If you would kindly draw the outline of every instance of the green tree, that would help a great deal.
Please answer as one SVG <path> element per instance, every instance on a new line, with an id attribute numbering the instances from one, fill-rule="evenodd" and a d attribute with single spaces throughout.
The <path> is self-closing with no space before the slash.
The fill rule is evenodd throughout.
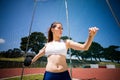
<path id="1" fill-rule="evenodd" d="M 21 50 L 25 51 L 28 50 L 26 51 L 31 51 L 37 53 L 38 53 L 41 48 L 45 45 L 47 39 L 46 39 L 45 35 L 41 32 L 35 32 L 31 33 L 31 35 L 26 37 L 21 38 L 21 45 L 20 46 Z M 28 38 L 29 36 L 29 40 L 28 49 L 26 46 L 28 42 Z M 27 49 L 26 50 L 26 48 L 27 48 Z"/>
<path id="2" fill-rule="evenodd" d="M 81 61 L 80 55 L 80 51 L 72 49 L 71 50 L 72 56 L 73 56 L 77 57 L 79 62 Z"/>
<path id="3" fill-rule="evenodd" d="M 87 54 L 86 56 L 87 52 L 86 51 L 76 50 L 71 49 L 72 55 L 73 56 L 77 57 L 79 62 L 82 62 L 80 61 L 84 62 L 88 56 Z M 78 42 L 82 44 L 85 42 Z"/>
<path id="4" fill-rule="evenodd" d="M 2 57 L 11 58 L 15 58 L 23 56 L 23 54 L 20 49 L 16 48 L 12 49 L 8 49 L 7 51 L 2 51 L 1 53 Z"/>
<path id="5" fill-rule="evenodd" d="M 91 62 L 93 57 L 94 59 L 95 57 L 96 62 L 98 57 L 99 61 L 101 61 L 100 57 L 101 58 L 102 57 L 102 53 L 101 52 L 103 51 L 103 47 L 98 43 L 96 42 L 92 42 L 91 46 L 90 46 L 89 50 L 85 51 L 80 51 L 72 50 L 73 55 L 75 55 L 78 59 L 80 62 L 80 58 L 78 57 L 81 57 L 83 63 L 87 58 L 91 58 Z M 78 42 L 82 44 L 85 42 Z"/>
<path id="6" fill-rule="evenodd" d="M 10 49 L 6 51 L 5 56 L 7 58 L 12 58 L 13 56 L 13 51 L 14 50 Z"/>
<path id="7" fill-rule="evenodd" d="M 14 55 L 12 56 L 16 57 L 20 57 L 23 56 L 22 51 L 20 49 L 16 48 L 13 49 L 13 53 Z"/>
<path id="8" fill-rule="evenodd" d="M 119 50 L 115 50 L 115 56 L 114 60 L 118 62 L 119 64 L 120 62 L 120 51 Z"/>
<path id="9" fill-rule="evenodd" d="M 117 60 L 119 63 L 120 57 L 120 51 L 119 51 L 116 49 L 120 47 L 118 46 L 112 45 L 107 48 L 104 48 L 104 52 L 103 52 L 105 59 L 110 60 L 112 61 L 110 62 L 114 62 L 114 60 Z"/>
<path id="10" fill-rule="evenodd" d="M 103 48 L 100 44 L 96 42 L 92 42 L 92 43 L 88 51 L 86 52 L 89 54 L 89 58 L 90 56 L 92 61 L 92 57 L 93 59 L 94 57 L 97 62 L 97 57 L 101 63 L 102 51 L 103 53 Z"/>
<path id="11" fill-rule="evenodd" d="M 6 51 L 0 51 L 0 57 L 5 57 Z"/>
<path id="12" fill-rule="evenodd" d="M 69 36 L 63 36 L 60 38 L 64 40 L 69 39 L 73 39 L 68 37 Z"/>

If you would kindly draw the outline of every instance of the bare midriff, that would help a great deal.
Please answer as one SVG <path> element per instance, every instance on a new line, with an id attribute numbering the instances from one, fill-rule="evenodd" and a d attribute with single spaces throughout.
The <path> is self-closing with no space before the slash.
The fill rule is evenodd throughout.
<path id="1" fill-rule="evenodd" d="M 46 71 L 58 73 L 56 72 L 63 72 L 67 70 L 67 68 L 66 57 L 63 55 L 50 55 L 50 57 L 49 55 L 47 59 L 48 61 L 48 62 L 46 66 Z"/>

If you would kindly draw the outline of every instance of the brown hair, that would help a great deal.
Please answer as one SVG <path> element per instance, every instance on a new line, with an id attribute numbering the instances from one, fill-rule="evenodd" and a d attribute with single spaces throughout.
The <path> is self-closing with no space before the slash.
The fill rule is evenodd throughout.
<path id="1" fill-rule="evenodd" d="M 51 29 L 56 27 L 56 24 L 60 24 L 63 25 L 59 22 L 53 22 L 50 27 L 48 31 L 48 42 L 51 42 L 53 39 L 53 34 L 51 30 Z"/>

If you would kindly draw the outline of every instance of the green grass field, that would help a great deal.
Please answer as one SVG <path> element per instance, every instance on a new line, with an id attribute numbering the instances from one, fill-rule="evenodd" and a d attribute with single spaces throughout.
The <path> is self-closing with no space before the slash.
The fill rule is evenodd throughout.
<path id="1" fill-rule="evenodd" d="M 24 78 L 21 80 L 43 80 L 43 75 L 41 74 L 36 74 L 32 75 L 28 75 L 22 77 Z M 19 75 L 18 77 L 14 77 L 5 79 L 3 80 L 20 80 L 21 78 Z"/>
<path id="2" fill-rule="evenodd" d="M 0 57 L 0 61 L 16 61 L 20 62 L 24 61 L 24 57 L 14 58 L 8 58 Z"/>

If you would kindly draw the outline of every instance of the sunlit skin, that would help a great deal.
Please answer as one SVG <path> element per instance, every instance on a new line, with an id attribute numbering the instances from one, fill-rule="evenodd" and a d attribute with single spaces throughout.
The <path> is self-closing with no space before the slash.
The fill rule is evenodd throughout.
<path id="1" fill-rule="evenodd" d="M 46 71 L 55 72 L 62 72 L 68 70 L 67 64 L 66 61 L 66 56 L 62 55 L 51 55 L 47 57 L 48 62 L 47 63 L 46 67 Z M 68 39 L 64 41 L 66 45 L 66 49 L 71 48 L 75 50 L 88 50 L 92 42 L 94 37 L 99 29 L 96 27 L 92 27 L 88 29 L 88 33 L 89 33 L 88 37 L 84 44 L 79 44 L 81 43 L 75 42 L 73 41 Z M 59 42 L 63 32 L 63 28 L 61 24 L 56 24 L 56 27 L 51 29 L 51 30 L 53 34 L 53 41 L 51 43 L 55 41 L 58 41 Z M 34 62 L 39 58 L 45 54 L 45 48 L 47 47 L 43 47 L 36 56 L 32 59 L 32 64 Z"/>
<path id="2" fill-rule="evenodd" d="M 57 41 L 55 40 L 59 41 L 62 35 L 63 29 L 61 24 L 56 24 L 58 25 L 54 28 L 52 28 L 53 36 L 53 40 L 54 40 Z"/>

